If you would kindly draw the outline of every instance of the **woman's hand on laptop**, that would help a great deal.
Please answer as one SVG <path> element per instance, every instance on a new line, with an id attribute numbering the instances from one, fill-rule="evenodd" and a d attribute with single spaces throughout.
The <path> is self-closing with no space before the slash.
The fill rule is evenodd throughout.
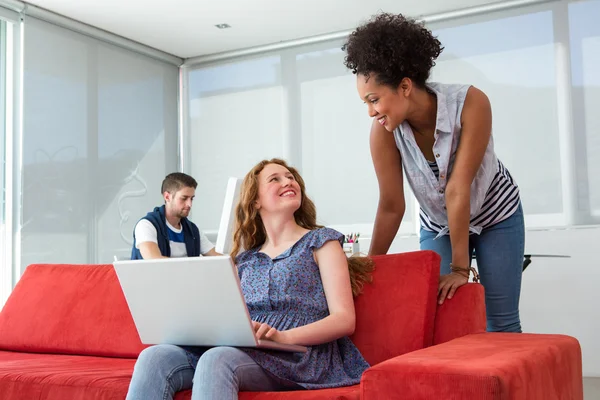
<path id="1" fill-rule="evenodd" d="M 260 323 L 252 320 L 254 330 L 257 340 L 265 339 L 285 344 L 292 344 L 287 341 L 287 336 L 285 331 L 279 331 L 276 329 L 265 323 Z"/>

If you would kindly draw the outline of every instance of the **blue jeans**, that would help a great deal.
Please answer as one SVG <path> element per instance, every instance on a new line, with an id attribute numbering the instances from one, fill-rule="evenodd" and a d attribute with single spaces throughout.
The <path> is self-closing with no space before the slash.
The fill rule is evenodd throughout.
<path id="1" fill-rule="evenodd" d="M 520 204 L 516 212 L 507 219 L 484 229 L 480 235 L 471 234 L 469 238 L 470 254 L 474 249 L 481 281 L 485 289 L 485 296 L 487 320 L 487 330 L 491 332 L 521 332 L 521 327 L 519 313 L 519 300 L 520 296 L 525 237 L 523 212 Z M 436 233 L 421 229 L 420 246 L 422 250 L 433 250 L 441 256 L 441 274 L 450 274 L 450 264 L 452 260 L 452 255 L 450 239 L 448 235 L 435 239 Z"/>
<path id="2" fill-rule="evenodd" d="M 219 347 L 209 348 L 199 357 L 177 346 L 171 345 L 155 345 L 142 351 L 135 365 L 132 378 L 126 400 L 161 400 L 172 399 L 178 391 L 192 389 L 192 400 L 208 399 L 215 400 L 238 400 L 238 391 L 277 391 L 303 388 L 280 380 L 255 363 L 253 359 L 240 349 L 229 347 Z"/>

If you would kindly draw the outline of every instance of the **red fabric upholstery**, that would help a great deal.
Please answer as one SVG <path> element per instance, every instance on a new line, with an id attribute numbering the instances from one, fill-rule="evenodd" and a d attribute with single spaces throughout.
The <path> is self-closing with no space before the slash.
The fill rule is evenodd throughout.
<path id="1" fill-rule="evenodd" d="M 355 299 L 356 317 L 356 330 L 351 338 L 368 362 L 372 365 L 399 355 L 432 345 L 437 290 L 439 275 L 440 258 L 438 254 L 430 251 L 415 252 L 373 257 L 376 265 L 372 284 L 366 284 L 363 293 Z"/>
<path id="2" fill-rule="evenodd" d="M 136 359 L 130 359 L 89 356 L 54 355 L 10 352 L 0 351 L 0 400 L 123 400 L 127 392 L 133 369 Z"/>
<path id="3" fill-rule="evenodd" d="M 452 299 L 446 299 L 442 305 L 438 305 L 435 318 L 435 323 L 433 345 L 440 344 L 459 337 L 472 333 L 481 333 L 486 331 L 486 317 L 484 287 L 480 284 L 470 283 L 459 288 L 455 293 Z"/>
<path id="4" fill-rule="evenodd" d="M 0 314 L 0 349 L 26 352 L 128 357 L 135 358 L 144 347 L 141 343 L 116 275 L 112 265 L 30 265 L 14 289 Z"/>
<path id="5" fill-rule="evenodd" d="M 370 399 L 436 400 L 441 399 L 515 400 L 583 400 L 581 353 L 578 341 L 571 337 L 559 335 L 520 334 L 508 333 L 483 333 L 470 335 L 439 345 L 400 356 L 373 367 L 363 374 L 361 385 L 363 398 Z"/>
<path id="6" fill-rule="evenodd" d="M 363 376 L 361 385 L 324 390 L 271 393 L 240 393 L 240 400 L 265 399 L 337 399 L 341 400 L 376 399 L 550 399 L 582 400 L 581 352 L 576 339 L 555 335 L 496 334 L 469 334 L 485 328 L 483 290 L 480 285 L 470 284 L 459 289 L 453 299 L 437 307 L 437 292 L 440 257 L 431 251 L 374 257 L 376 265 L 373 284 L 366 285 L 363 294 L 356 299 L 357 327 L 352 339 L 372 366 Z M 26 271 L 0 314 L 0 349 L 12 351 L 0 351 L 0 400 L 123 400 L 127 391 L 136 357 L 143 348 L 112 266 L 32 265 Z M 176 400 L 190 399 L 190 391 L 177 393 Z M 435 342 L 442 344 L 427 348 Z"/>

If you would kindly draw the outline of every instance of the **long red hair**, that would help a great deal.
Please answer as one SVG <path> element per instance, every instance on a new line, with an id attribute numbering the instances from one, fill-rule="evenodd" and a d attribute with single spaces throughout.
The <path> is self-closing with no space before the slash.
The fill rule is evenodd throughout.
<path id="1" fill-rule="evenodd" d="M 268 160 L 262 160 L 247 173 L 242 184 L 240 198 L 235 211 L 235 224 L 231 256 L 234 260 L 242 249 L 249 250 L 261 245 L 266 241 L 266 231 L 259 213 L 255 205 L 258 195 L 259 184 L 258 176 L 265 167 L 270 164 L 277 164 L 286 168 L 294 177 L 301 189 L 301 206 L 294 212 L 294 217 L 297 224 L 306 229 L 313 230 L 323 227 L 316 223 L 316 207 L 310 198 L 306 194 L 304 181 L 296 169 L 290 166 L 282 159 L 275 158 Z M 351 256 L 348 261 L 352 290 L 355 296 L 360 293 L 365 282 L 370 282 L 374 264 L 370 258 Z"/>

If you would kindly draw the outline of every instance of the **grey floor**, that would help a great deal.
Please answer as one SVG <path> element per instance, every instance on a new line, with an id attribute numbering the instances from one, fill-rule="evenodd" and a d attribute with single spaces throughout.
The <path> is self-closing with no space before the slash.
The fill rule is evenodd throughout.
<path id="1" fill-rule="evenodd" d="M 600 400 L 600 378 L 598 377 L 590 378 L 592 377 L 586 377 L 583 379 L 584 389 L 584 400 Z"/>

